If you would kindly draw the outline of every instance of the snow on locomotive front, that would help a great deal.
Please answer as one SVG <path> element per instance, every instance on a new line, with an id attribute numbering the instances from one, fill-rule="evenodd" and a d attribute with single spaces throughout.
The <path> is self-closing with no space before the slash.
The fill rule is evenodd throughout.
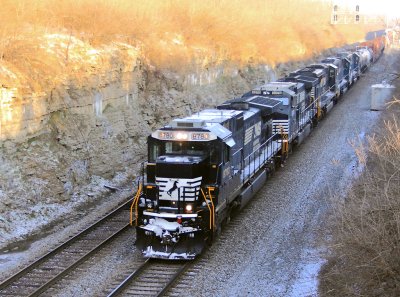
<path id="1" fill-rule="evenodd" d="M 146 257 L 172 259 L 192 259 L 197 255 L 201 253 L 206 243 L 212 239 L 215 225 L 213 214 L 218 190 L 217 186 L 221 160 L 223 156 L 224 147 L 233 142 L 230 131 L 218 123 L 207 123 L 199 117 L 190 119 L 175 119 L 169 125 L 154 132 L 148 139 L 148 161 L 146 165 L 146 175 L 144 184 L 133 205 L 136 210 L 136 246 Z"/>

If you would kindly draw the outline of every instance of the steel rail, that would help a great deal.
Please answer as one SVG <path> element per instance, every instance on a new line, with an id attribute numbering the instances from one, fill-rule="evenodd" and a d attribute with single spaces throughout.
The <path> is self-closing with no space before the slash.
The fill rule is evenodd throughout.
<path id="1" fill-rule="evenodd" d="M 138 268 L 122 281 L 111 293 L 107 295 L 107 297 L 111 297 L 116 296 L 122 292 L 130 283 L 133 279 L 139 275 L 140 275 L 140 273 L 150 265 L 150 258 L 149 258 Z"/>
<path id="2" fill-rule="evenodd" d="M 34 269 L 50 260 L 53 257 L 70 247 L 75 243 L 84 238 L 84 236 L 88 235 L 98 227 L 105 223 L 117 215 L 125 209 L 132 203 L 132 198 L 121 205 L 110 213 L 104 216 L 94 223 L 82 231 L 72 237 L 52 250 L 7 279 L 0 284 L 0 293 L 15 283 L 34 270 Z M 104 240 L 99 244 L 77 260 L 77 263 L 74 263 L 66 268 L 68 272 L 81 263 L 90 256 L 90 255 L 98 250 L 107 243 L 113 239 L 127 228 L 129 225 L 128 223 L 114 232 L 115 233 Z M 67 272 L 59 272 L 60 277 Z M 38 290 L 43 291 L 41 286 Z M 55 280 L 50 282 L 51 284 L 55 282 Z M 36 296 L 34 292 L 32 296 Z"/>
<path id="3" fill-rule="evenodd" d="M 119 295 L 135 285 L 135 280 L 137 280 L 141 277 L 146 278 L 146 273 L 148 274 L 151 269 L 158 266 L 163 265 L 169 268 L 174 268 L 173 265 L 178 265 L 176 271 L 168 275 L 169 279 L 165 284 L 161 284 L 159 279 L 159 274 L 151 274 L 153 281 L 149 281 L 140 286 L 145 290 L 151 288 L 151 291 L 154 291 L 154 296 L 162 296 L 168 291 L 178 278 L 193 262 L 187 261 L 183 263 L 165 262 L 163 263 L 157 260 L 153 259 L 147 259 L 142 265 L 133 272 L 126 277 L 113 291 L 106 296 L 109 297 L 114 297 Z M 160 288 L 155 287 L 150 284 L 160 284 L 160 286 Z M 152 292 L 147 291 L 147 295 Z M 138 282 L 144 282 L 139 280 Z M 130 295 L 128 291 L 127 295 Z M 141 290 L 136 288 L 136 290 Z"/>
<path id="4" fill-rule="evenodd" d="M 188 267 L 190 263 L 188 262 L 186 262 L 173 276 L 170 280 L 164 287 L 157 295 L 157 297 L 161 297 L 162 296 L 168 291 L 178 278 Z"/>
<path id="5" fill-rule="evenodd" d="M 127 230 L 130 226 L 129 222 L 128 224 L 127 224 L 123 227 L 113 234 L 104 240 L 99 244 L 69 266 L 49 280 L 35 291 L 29 295 L 29 297 L 33 297 L 38 296 L 42 293 L 48 289 L 56 282 L 60 280 L 67 274 L 72 271 L 76 267 L 82 263 L 98 251 L 105 245 L 110 242 L 123 232 Z"/>

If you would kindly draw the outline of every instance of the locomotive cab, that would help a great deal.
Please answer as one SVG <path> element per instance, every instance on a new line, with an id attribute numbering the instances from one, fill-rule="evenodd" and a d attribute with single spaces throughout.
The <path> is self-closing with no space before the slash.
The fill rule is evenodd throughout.
<path id="1" fill-rule="evenodd" d="M 335 94 L 329 91 L 328 78 L 328 68 L 319 68 L 315 64 L 315 67 L 307 67 L 296 71 L 289 74 L 289 77 L 286 79 L 292 79 L 296 81 L 304 83 L 307 93 L 310 98 L 308 107 L 311 103 L 311 109 L 316 112 L 310 116 L 313 117 L 317 113 L 317 118 L 320 118 L 322 115 L 321 110 L 327 111 L 333 98 Z"/>
<path id="2" fill-rule="evenodd" d="M 338 98 L 347 91 L 348 87 L 348 80 L 347 80 L 345 72 L 346 68 L 343 60 L 339 58 L 335 57 L 330 57 L 325 59 L 324 59 L 320 62 L 329 65 L 330 67 L 330 77 L 333 76 L 333 72 L 335 72 L 335 75 L 339 90 L 339 93 L 337 93 L 337 98 Z M 349 63 L 347 60 L 345 64 Z"/>
<path id="3" fill-rule="evenodd" d="M 305 88 L 304 84 L 300 82 L 284 81 L 279 81 L 277 82 L 271 82 L 263 85 L 252 90 L 252 95 L 256 94 L 270 98 L 270 100 L 274 100 L 281 103 L 278 108 L 275 109 L 272 122 L 272 130 L 273 134 L 286 134 L 289 141 L 296 138 L 298 134 L 304 127 L 308 123 L 304 120 L 307 116 L 306 114 L 309 109 L 309 104 L 307 106 Z"/>
<path id="4" fill-rule="evenodd" d="M 323 70 L 327 79 L 326 80 L 326 85 L 327 89 L 323 91 L 325 92 L 324 96 L 332 98 L 334 97 L 338 98 L 340 95 L 340 81 L 338 77 L 338 69 L 336 65 L 330 64 L 320 63 L 318 64 L 313 64 L 308 66 L 308 68 L 319 69 Z"/>
<path id="5" fill-rule="evenodd" d="M 361 69 L 360 65 L 361 57 L 359 53 L 358 52 L 354 52 L 352 53 L 353 63 L 353 69 L 354 73 L 353 78 L 354 76 L 354 82 L 358 80 L 360 77 L 362 72 Z"/>
<path id="6" fill-rule="evenodd" d="M 354 81 L 354 63 L 352 54 L 347 52 L 342 52 L 337 54 L 337 57 L 341 59 L 343 64 L 343 70 L 344 78 L 347 82 L 348 87 L 350 88 Z"/>

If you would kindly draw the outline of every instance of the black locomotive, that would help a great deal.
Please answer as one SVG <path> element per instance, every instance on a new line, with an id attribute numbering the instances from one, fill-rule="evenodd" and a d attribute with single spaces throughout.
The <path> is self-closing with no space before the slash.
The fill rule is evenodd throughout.
<path id="1" fill-rule="evenodd" d="M 191 116 L 174 120 L 167 125 L 152 133 L 148 138 L 148 159 L 145 165 L 145 173 L 141 181 L 131 209 L 131 224 L 136 226 L 137 236 L 136 245 L 146 257 L 173 259 L 193 259 L 218 234 L 222 224 L 229 219 L 232 211 L 242 208 L 264 184 L 270 173 L 287 158 L 290 147 L 295 144 L 300 144 L 324 115 L 329 112 L 337 101 L 370 65 L 367 49 L 360 49 L 352 52 L 344 52 L 294 72 L 276 82 L 267 83 L 252 90 L 241 97 L 227 101 L 213 109 L 203 110 Z"/>

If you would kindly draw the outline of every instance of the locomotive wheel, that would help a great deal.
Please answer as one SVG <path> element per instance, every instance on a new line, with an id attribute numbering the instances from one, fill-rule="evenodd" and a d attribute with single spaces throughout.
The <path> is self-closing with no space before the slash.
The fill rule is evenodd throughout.
<path id="1" fill-rule="evenodd" d="M 312 120 L 312 128 L 316 127 L 318 124 L 318 118 L 316 117 L 315 116 Z"/>
<path id="2" fill-rule="evenodd" d="M 230 210 L 227 216 L 222 223 L 222 228 L 225 228 L 228 224 L 229 226 L 229 224 L 231 220 L 231 212 Z"/>
<path id="3" fill-rule="evenodd" d="M 288 152 L 287 157 L 288 159 L 288 156 L 292 154 L 293 152 L 294 147 L 293 143 L 289 143 L 288 148 Z"/>
<path id="4" fill-rule="evenodd" d="M 280 168 L 282 163 L 282 159 L 281 156 L 277 156 L 276 158 L 275 156 L 274 166 L 275 164 L 274 168 L 275 170 L 273 171 L 275 171 L 279 168 Z"/>
<path id="5" fill-rule="evenodd" d="M 275 167 L 275 163 L 273 160 L 273 162 L 268 164 L 266 167 L 267 178 L 268 177 L 270 177 L 274 175 L 276 169 Z"/>
<path id="6" fill-rule="evenodd" d="M 216 229 L 214 233 L 214 237 L 215 237 L 214 239 L 220 236 L 222 231 L 222 225 L 223 224 L 219 223 L 217 224 L 216 225 Z"/>
<path id="7" fill-rule="evenodd" d="M 209 231 L 208 234 L 209 234 L 206 239 L 206 244 L 209 246 L 211 246 L 213 242 L 213 235 L 211 231 Z"/>

